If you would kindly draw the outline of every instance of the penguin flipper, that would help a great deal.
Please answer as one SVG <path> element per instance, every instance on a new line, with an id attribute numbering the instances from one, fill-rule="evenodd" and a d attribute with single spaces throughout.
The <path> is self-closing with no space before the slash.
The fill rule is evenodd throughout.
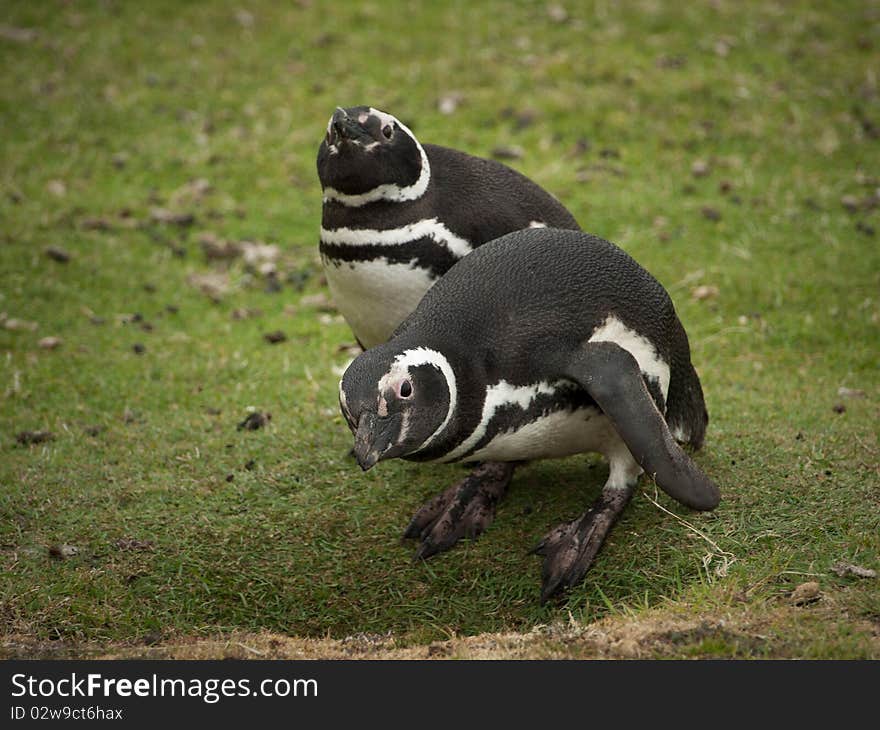
<path id="1" fill-rule="evenodd" d="M 667 494 L 687 506 L 697 510 L 712 510 L 720 502 L 720 491 L 676 442 L 655 403 L 647 389 L 638 364 L 630 353 L 613 342 L 590 342 L 581 348 L 565 369 L 565 375 L 585 388 L 611 422 L 637 462 Z"/>

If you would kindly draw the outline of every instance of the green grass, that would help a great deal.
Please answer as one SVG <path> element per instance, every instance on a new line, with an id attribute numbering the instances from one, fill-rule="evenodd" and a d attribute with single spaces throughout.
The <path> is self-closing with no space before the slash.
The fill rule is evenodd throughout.
<path id="1" fill-rule="evenodd" d="M 305 636 L 388 633 L 412 643 L 486 631 L 524 630 L 571 616 L 582 622 L 667 604 L 695 614 L 735 607 L 774 611 L 797 584 L 817 579 L 833 616 L 803 640 L 803 656 L 876 656 L 880 608 L 878 580 L 839 578 L 829 568 L 838 559 L 880 569 L 880 470 L 878 456 L 880 286 L 880 179 L 880 7 L 875 3 L 569 3 L 566 22 L 553 22 L 543 3 L 189 3 L 2 3 L 0 46 L 0 313 L 37 323 L 36 331 L 0 329 L 0 632 L 38 640 L 117 642 L 262 629 Z M 321 202 L 313 161 L 328 117 L 336 105 L 370 104 L 400 116 L 424 140 L 487 155 L 497 146 L 519 145 L 526 153 L 513 164 L 561 198 L 586 228 L 623 246 L 669 288 L 689 335 L 712 419 L 700 463 L 722 488 L 725 501 L 713 515 L 693 515 L 661 495 L 658 500 L 708 539 L 637 495 L 585 582 L 559 605 L 538 606 L 540 562 L 526 553 L 552 525 L 579 514 L 602 486 L 608 468 L 591 456 L 521 468 L 494 524 L 480 540 L 418 565 L 398 538 L 419 503 L 463 474 L 461 468 L 386 463 L 364 475 L 345 455 L 352 441 L 337 408 L 339 344 L 353 340 L 343 321 L 298 300 L 324 290 L 316 248 Z M 274 294 L 239 261 L 228 266 L 230 290 L 215 304 L 186 280 L 220 267 L 205 260 L 197 240 L 206 230 L 229 240 L 260 240 L 281 246 L 284 287 Z M 720 636 L 681 653 L 740 656 L 749 650 Z M 236 431 L 250 406 L 273 414 L 265 430 Z M 156 206 L 195 215 L 190 228 L 151 220 Z M 16 433 L 49 429 L 56 440 L 26 448 L 15 443 Z M 463 97 L 452 117 L 438 112 L 437 99 L 452 91 Z M 50 244 L 72 253 L 67 265 L 43 255 Z M 262 309 L 261 317 L 234 320 L 231 312 L 242 307 Z M 718 287 L 717 296 L 697 301 L 691 291 L 701 285 Z M 46 351 L 36 344 L 44 336 L 63 337 L 61 348 Z M 119 549 L 118 539 L 149 541 L 148 550 Z M 59 561 L 48 550 L 72 544 L 78 554 Z M 269 346 L 261 335 L 278 328 L 289 340 Z M 206 194 L 185 187 L 200 177 L 212 185 Z M 840 204 L 845 195 L 863 202 L 855 213 Z M 861 399 L 838 396 L 841 386 L 865 392 Z M 695 161 L 708 163 L 708 175 L 692 175 Z"/>

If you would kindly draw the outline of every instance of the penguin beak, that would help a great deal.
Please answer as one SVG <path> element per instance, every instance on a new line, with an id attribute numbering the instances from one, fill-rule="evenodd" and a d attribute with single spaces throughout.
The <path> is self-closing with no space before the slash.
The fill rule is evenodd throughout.
<path id="1" fill-rule="evenodd" d="M 394 446 L 399 435 L 401 423 L 401 417 L 397 415 L 384 418 L 379 418 L 375 413 L 365 412 L 360 417 L 355 437 L 354 452 L 359 465 L 365 471 L 374 466 Z"/>
<path id="2" fill-rule="evenodd" d="M 373 141 L 370 136 L 355 120 L 350 117 L 344 109 L 337 107 L 331 119 L 330 130 L 331 128 L 331 142 L 334 144 L 341 140 L 346 140 L 351 141 L 363 138 L 367 141 Z"/>

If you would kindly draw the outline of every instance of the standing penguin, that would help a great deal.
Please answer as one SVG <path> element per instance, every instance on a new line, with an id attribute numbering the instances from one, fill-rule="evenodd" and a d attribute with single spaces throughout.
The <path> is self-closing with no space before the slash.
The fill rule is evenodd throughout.
<path id="1" fill-rule="evenodd" d="M 318 153 L 317 168 L 323 191 L 323 206 L 320 251 L 328 284 L 336 305 L 365 349 L 386 341 L 398 325 L 413 311 L 424 294 L 453 264 L 479 246 L 512 231 L 537 226 L 578 229 L 576 220 L 555 198 L 521 174 L 497 162 L 474 157 L 458 151 L 419 142 L 410 130 L 393 116 L 369 107 L 362 106 L 335 110 Z"/>
<path id="2" fill-rule="evenodd" d="M 540 229 L 514 232 L 484 246 L 457 264 L 435 285 L 389 341 L 356 357 L 340 382 L 340 407 L 355 437 L 355 454 L 364 470 L 389 457 L 445 462 L 467 461 L 518 462 L 598 450 L 609 460 L 610 474 L 600 496 L 582 516 L 551 531 L 534 550 L 544 557 L 541 601 L 582 580 L 612 525 L 632 496 L 639 474 L 646 471 L 667 494 L 695 510 L 712 510 L 720 500 L 719 492 L 676 441 L 700 448 L 708 421 L 700 381 L 691 363 L 688 338 L 663 287 L 622 250 L 602 239 L 580 232 Z M 426 556 L 480 531 L 498 495 L 478 482 L 425 505 L 414 517 L 406 535 L 423 539 L 419 555 Z"/>
<path id="3" fill-rule="evenodd" d="M 574 218 L 554 197 L 521 174 L 501 164 L 443 147 L 420 143 L 405 125 L 389 114 L 370 107 L 361 106 L 335 110 L 318 153 L 317 168 L 323 191 L 323 207 L 320 250 L 327 281 L 335 302 L 362 347 L 368 348 L 385 342 L 436 281 L 460 259 L 483 244 L 512 231 L 531 227 L 580 228 Z M 446 496 L 454 501 L 456 491 L 473 489 L 476 484 L 501 498 L 515 470 L 513 464 L 482 464 Z M 483 527 L 490 522 L 494 506 L 487 506 Z"/>

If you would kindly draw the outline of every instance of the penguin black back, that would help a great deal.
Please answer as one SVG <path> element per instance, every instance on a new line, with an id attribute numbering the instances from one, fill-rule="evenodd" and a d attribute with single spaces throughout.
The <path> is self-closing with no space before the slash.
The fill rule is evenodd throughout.
<path id="1" fill-rule="evenodd" d="M 418 337 L 443 339 L 448 333 L 448 322 L 454 321 L 471 346 L 480 348 L 495 363 L 499 372 L 511 369 L 527 380 L 535 377 L 532 367 L 545 371 L 547 353 L 572 349 L 585 340 L 611 315 L 650 341 L 667 363 L 673 357 L 669 333 L 677 320 L 672 302 L 664 288 L 622 249 L 592 234 L 547 228 L 513 232 L 476 251 L 466 266 L 455 266 L 426 295 L 415 312 L 394 334 L 395 339 L 416 330 Z"/>

